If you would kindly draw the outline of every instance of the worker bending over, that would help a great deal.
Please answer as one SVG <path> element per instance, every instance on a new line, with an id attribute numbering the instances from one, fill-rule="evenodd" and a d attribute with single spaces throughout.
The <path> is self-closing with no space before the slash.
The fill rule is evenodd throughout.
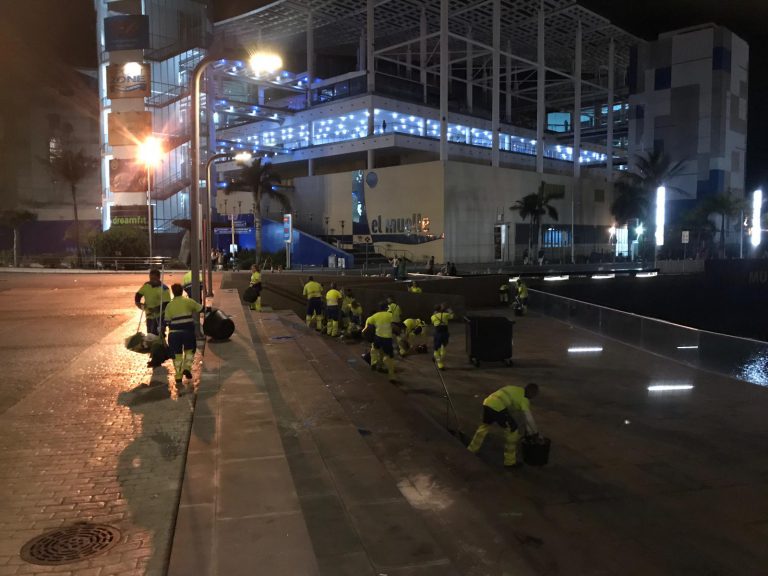
<path id="1" fill-rule="evenodd" d="M 431 318 L 431 322 L 434 328 L 433 344 L 434 348 L 433 356 L 437 367 L 441 370 L 445 368 L 444 362 L 446 354 L 446 349 L 449 342 L 449 335 L 448 322 L 454 318 L 452 310 L 445 305 L 440 304 L 435 306 L 435 310 Z"/>
<path id="2" fill-rule="evenodd" d="M 379 311 L 369 317 L 366 321 L 365 328 L 375 330 L 371 351 L 371 369 L 379 369 L 382 363 L 385 367 L 390 381 L 395 381 L 394 350 L 392 336 L 392 314 L 388 310 L 388 303 L 382 302 L 379 307 Z"/>
<path id="3" fill-rule="evenodd" d="M 150 334 L 160 335 L 160 325 L 163 315 L 163 308 L 171 299 L 169 288 L 161 282 L 161 272 L 157 269 L 151 269 L 149 272 L 149 280 L 143 284 L 135 294 L 135 305 L 140 309 L 144 309 L 146 320 L 147 333 Z"/>
<path id="4" fill-rule="evenodd" d="M 322 330 L 322 300 L 323 290 L 322 285 L 314 280 L 313 276 L 309 276 L 308 281 L 304 286 L 303 290 L 303 294 L 307 299 L 306 322 L 307 326 L 311 328 L 313 320 L 316 319 L 318 332 Z"/>
<path id="5" fill-rule="evenodd" d="M 422 334 L 423 328 L 426 324 L 420 319 L 408 318 L 403 323 L 403 330 L 397 339 L 400 356 L 405 356 L 414 349 L 413 345 L 416 338 Z"/>
<path id="6" fill-rule="evenodd" d="M 499 389 L 488 396 L 483 402 L 483 412 L 482 421 L 468 447 L 469 452 L 475 453 L 479 451 L 492 424 L 497 424 L 503 428 L 505 436 L 504 459 L 504 465 L 510 467 L 517 465 L 517 444 L 520 437 L 518 424 L 512 415 L 515 412 L 522 412 L 525 422 L 525 427 L 529 434 L 537 434 L 537 428 L 530 409 L 530 401 L 538 395 L 539 387 L 534 383 L 529 383 L 524 389 L 518 386 L 509 385 Z"/>

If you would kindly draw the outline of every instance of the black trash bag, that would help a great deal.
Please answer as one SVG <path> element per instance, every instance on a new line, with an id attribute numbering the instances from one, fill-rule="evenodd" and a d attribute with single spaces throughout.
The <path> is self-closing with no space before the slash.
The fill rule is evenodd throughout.
<path id="1" fill-rule="evenodd" d="M 525 464 L 533 466 L 545 466 L 548 462 L 551 443 L 550 439 L 537 435 L 525 437 L 522 442 L 522 453 Z"/>
<path id="2" fill-rule="evenodd" d="M 369 342 L 373 343 L 375 336 L 375 327 L 369 323 L 362 331 L 361 333 L 364 339 Z"/>
<path id="3" fill-rule="evenodd" d="M 250 304 L 254 303 L 258 298 L 260 294 L 260 290 L 254 286 L 249 286 L 243 293 L 242 299 L 245 303 Z"/>
<path id="4" fill-rule="evenodd" d="M 205 314 L 203 328 L 204 334 L 215 340 L 224 340 L 229 339 L 234 332 L 235 328 L 233 320 L 219 309 L 212 308 L 209 312 Z"/>

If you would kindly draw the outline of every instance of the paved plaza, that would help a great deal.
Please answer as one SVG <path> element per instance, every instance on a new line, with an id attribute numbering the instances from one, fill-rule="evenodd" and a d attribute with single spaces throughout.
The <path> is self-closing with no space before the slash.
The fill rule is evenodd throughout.
<path id="1" fill-rule="evenodd" d="M 164 368 L 151 377 L 143 356 L 124 351 L 122 344 L 139 319 L 131 298 L 143 275 L 0 275 L 0 354 L 8 375 L 0 389 L 0 459 L 0 574 L 228 574 L 253 574 L 256 566 L 268 574 L 473 575 L 763 575 L 768 572 L 768 461 L 765 419 L 768 389 L 697 370 L 535 314 L 515 319 L 515 367 L 488 364 L 475 369 L 465 358 L 463 324 L 454 323 L 444 381 L 456 410 L 449 410 L 438 374 L 427 354 L 399 360 L 397 385 L 372 372 L 360 358 L 364 344 L 334 341 L 308 330 L 293 311 L 247 311 L 235 290 L 218 289 L 215 304 L 233 316 L 238 330 L 229 342 L 208 342 L 201 366 L 196 366 L 198 394 L 170 395 Z M 503 384 L 522 384 L 537 381 L 543 390 L 532 406 L 540 429 L 554 442 L 548 467 L 504 471 L 499 436 L 491 437 L 477 458 L 462 445 L 478 423 L 483 397 Z M 18 551 L 30 537 L 81 520 L 105 523 L 121 530 L 121 542 L 103 555 L 78 563 L 52 567 L 24 563 Z M 648 385 L 685 382 L 691 390 L 656 393 Z M 82 339 L 64 341 L 66 355 L 56 346 L 70 321 Z M 34 332 L 43 321 L 60 337 Z M 86 295 L 95 289 L 103 296 L 98 307 Z M 602 348 L 600 352 L 570 353 L 572 347 Z"/>

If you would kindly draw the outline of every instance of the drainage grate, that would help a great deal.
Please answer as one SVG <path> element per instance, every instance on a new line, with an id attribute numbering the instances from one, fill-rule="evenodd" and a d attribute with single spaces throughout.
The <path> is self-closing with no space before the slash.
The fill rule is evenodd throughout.
<path id="1" fill-rule="evenodd" d="M 121 536 L 120 531 L 112 526 L 86 523 L 80 523 L 51 531 L 34 538 L 26 543 L 20 551 L 21 558 L 29 563 L 40 565 L 59 565 L 77 562 L 104 553 L 119 542 Z"/>

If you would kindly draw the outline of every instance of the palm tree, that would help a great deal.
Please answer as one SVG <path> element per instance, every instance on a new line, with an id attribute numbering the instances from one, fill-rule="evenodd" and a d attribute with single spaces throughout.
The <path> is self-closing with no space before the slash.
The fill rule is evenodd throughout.
<path id="1" fill-rule="evenodd" d="M 679 161 L 673 162 L 668 155 L 663 152 L 656 150 L 651 152 L 635 155 L 633 171 L 624 172 L 615 185 L 616 193 L 611 207 L 611 211 L 618 224 L 622 225 L 633 219 L 642 221 L 647 219 L 650 205 L 658 187 L 664 186 L 668 189 L 683 193 L 679 188 L 670 185 L 669 181 L 680 174 L 683 163 Z"/>
<path id="2" fill-rule="evenodd" d="M 554 191 L 548 191 L 546 184 L 543 180 L 540 184 L 538 192 L 527 195 L 520 200 L 516 201 L 510 208 L 510 210 L 519 212 L 522 219 L 524 220 L 529 216 L 532 221 L 532 226 L 536 228 L 537 253 L 540 247 L 540 232 L 541 220 L 544 215 L 548 215 L 553 221 L 558 221 L 559 215 L 555 207 L 550 205 L 550 201 L 557 199 L 563 198 L 564 192 L 558 188 Z M 529 235 L 529 252 L 531 249 L 531 235 Z"/>
<path id="3" fill-rule="evenodd" d="M 721 218 L 721 225 L 719 230 L 720 242 L 720 248 L 719 250 L 721 259 L 725 257 L 725 244 L 726 222 L 727 218 L 737 215 L 742 209 L 744 205 L 743 199 L 732 195 L 728 192 L 712 196 L 707 197 L 701 205 L 702 212 L 708 216 L 712 214 L 718 214 Z"/>
<path id="4" fill-rule="evenodd" d="M 21 227 L 24 223 L 37 220 L 37 215 L 26 210 L 9 210 L 0 213 L 0 225 L 10 228 L 13 232 L 13 263 L 14 267 L 18 267 L 19 236 Z"/>
<path id="5" fill-rule="evenodd" d="M 99 159 L 86 155 L 82 149 L 75 153 L 71 150 L 65 149 L 41 161 L 51 169 L 54 180 L 60 178 L 69 184 L 72 197 L 74 216 L 74 230 L 76 249 L 76 261 L 79 268 L 82 264 L 80 238 L 80 229 L 78 213 L 77 186 L 81 181 L 98 167 Z"/>
<path id="6" fill-rule="evenodd" d="M 279 191 L 277 187 L 281 181 L 280 177 L 273 169 L 273 165 L 264 158 L 256 157 L 243 167 L 239 180 L 232 184 L 231 189 L 236 190 L 246 188 L 252 191 L 254 200 L 254 231 L 256 251 L 255 257 L 257 262 L 261 260 L 262 246 L 262 214 L 261 201 L 266 197 L 279 201 L 285 212 L 290 212 L 291 205 L 287 196 Z"/>

